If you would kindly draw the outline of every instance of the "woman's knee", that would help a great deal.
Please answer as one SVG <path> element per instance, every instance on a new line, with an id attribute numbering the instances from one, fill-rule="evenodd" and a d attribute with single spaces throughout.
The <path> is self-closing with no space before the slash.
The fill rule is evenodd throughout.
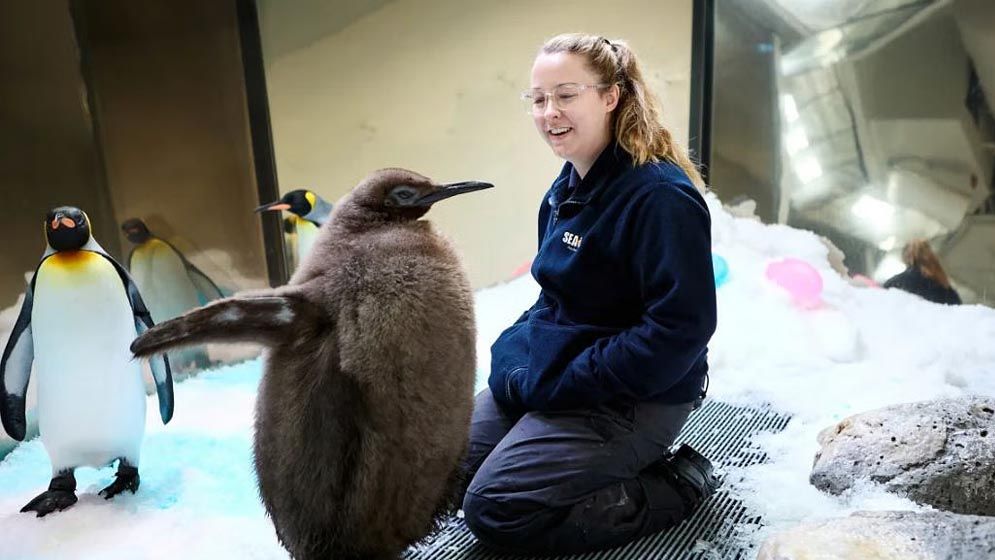
<path id="1" fill-rule="evenodd" d="M 544 528 L 543 517 L 539 511 L 530 511 L 526 504 L 502 500 L 497 500 L 467 491 L 463 503 L 464 522 L 479 541 L 491 547 L 510 551 L 521 550 L 538 535 L 542 534 Z"/>
<path id="2" fill-rule="evenodd" d="M 491 499 L 468 491 L 464 497 L 462 506 L 465 523 L 478 539 L 486 542 L 490 541 L 492 536 L 502 535 L 507 532 L 509 524 L 509 514 L 501 504 Z"/>

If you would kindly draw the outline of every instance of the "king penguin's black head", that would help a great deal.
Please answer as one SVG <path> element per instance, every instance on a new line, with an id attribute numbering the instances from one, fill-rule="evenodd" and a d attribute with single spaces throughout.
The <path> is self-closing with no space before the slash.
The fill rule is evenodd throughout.
<path id="1" fill-rule="evenodd" d="M 123 222 L 121 228 L 127 239 L 132 243 L 137 245 L 145 242 L 150 239 L 151 234 L 146 225 L 140 218 L 132 218 Z"/>
<path id="2" fill-rule="evenodd" d="M 78 208 L 70 206 L 61 206 L 48 211 L 45 222 L 46 239 L 50 247 L 57 251 L 69 251 L 81 249 L 89 240 L 91 236 L 90 226 L 88 218 L 84 212 Z"/>
<path id="3" fill-rule="evenodd" d="M 390 218 L 404 220 L 415 220 L 426 214 L 433 204 L 456 195 L 494 187 L 489 183 L 471 181 L 448 184 L 438 184 L 419 174 L 404 169 L 390 168 L 380 170 L 370 175 L 353 192 L 352 203 L 380 215 L 386 214 Z"/>
<path id="4" fill-rule="evenodd" d="M 255 212 L 287 210 L 300 217 L 305 217 L 311 212 L 315 205 L 316 195 L 310 191 L 305 189 L 297 189 L 286 193 L 279 201 L 263 205 L 257 208 Z"/>

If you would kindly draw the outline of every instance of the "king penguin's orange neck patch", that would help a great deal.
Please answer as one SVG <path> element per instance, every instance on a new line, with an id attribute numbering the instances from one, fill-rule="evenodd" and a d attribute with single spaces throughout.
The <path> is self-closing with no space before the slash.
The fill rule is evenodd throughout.
<path id="1" fill-rule="evenodd" d="M 79 250 L 73 251 L 63 251 L 53 254 L 49 259 L 56 265 L 62 267 L 74 267 L 83 265 L 97 255 L 91 251 Z"/>

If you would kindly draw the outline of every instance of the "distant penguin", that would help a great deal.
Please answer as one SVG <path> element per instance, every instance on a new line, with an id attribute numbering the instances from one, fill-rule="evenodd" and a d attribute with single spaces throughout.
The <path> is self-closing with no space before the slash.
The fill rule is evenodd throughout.
<path id="1" fill-rule="evenodd" d="M 257 341 L 271 347 L 256 406 L 255 463 L 262 499 L 281 541 L 297 560 L 395 558 L 408 546 L 427 536 L 442 513 L 458 507 L 459 463 L 467 447 L 475 373 L 475 327 L 471 288 L 453 246 L 421 219 L 433 203 L 458 194 L 492 187 L 488 183 L 471 182 L 441 185 L 407 170 L 387 169 L 371 174 L 337 205 L 333 218 L 322 230 L 313 251 L 286 286 L 222 300 L 156 327 L 137 339 L 131 350 L 144 357 L 182 345 L 221 341 Z"/>
<path id="2" fill-rule="evenodd" d="M 139 362 L 133 360 L 128 347 L 137 335 L 153 326 L 152 319 L 127 271 L 103 250 L 91 235 L 88 217 L 77 207 L 57 207 L 48 213 L 45 222 L 47 248 L 28 287 L 22 307 L 0 363 L 0 418 L 7 433 L 18 441 L 25 437 L 24 396 L 34 362 L 37 379 L 39 435 L 51 460 L 53 476 L 49 489 L 29 502 L 21 511 L 35 511 L 39 517 L 76 503 L 74 470 L 81 466 L 103 467 L 119 459 L 116 481 L 99 493 L 109 499 L 125 490 L 135 492 L 139 485 L 138 467 L 146 417 L 146 399 Z M 172 379 L 167 359 L 161 358 L 150 361 L 156 383 L 162 421 L 167 424 L 173 413 Z"/>
<path id="3" fill-rule="evenodd" d="M 127 267 L 139 289 L 155 323 L 163 322 L 223 296 L 219 287 L 203 272 L 187 259 L 185 255 L 170 243 L 153 235 L 141 219 L 132 218 L 124 221 L 121 227 L 127 239 L 135 245 L 127 257 Z M 201 369 L 211 365 L 205 349 L 190 349 L 169 354 L 174 372 Z"/>
<path id="4" fill-rule="evenodd" d="M 286 233 L 293 236 L 294 269 L 298 268 L 305 258 L 310 252 L 317 238 L 319 228 L 327 222 L 334 206 L 311 191 L 304 189 L 298 189 L 286 193 L 279 201 L 257 207 L 256 212 L 285 210 L 291 213 L 286 222 Z"/>

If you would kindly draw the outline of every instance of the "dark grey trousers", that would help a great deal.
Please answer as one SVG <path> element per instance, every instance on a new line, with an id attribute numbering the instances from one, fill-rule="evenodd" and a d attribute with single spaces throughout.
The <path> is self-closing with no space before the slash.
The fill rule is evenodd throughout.
<path id="1" fill-rule="evenodd" d="M 481 542 L 505 552 L 529 554 L 573 554 L 614 547 L 679 523 L 689 512 L 683 498 L 660 476 L 643 470 L 664 456 L 693 408 L 693 403 L 674 405 L 647 402 L 576 411 L 512 414 L 498 406 L 488 389 L 476 396 L 466 468 L 471 479 L 463 504 L 466 524 Z"/>

